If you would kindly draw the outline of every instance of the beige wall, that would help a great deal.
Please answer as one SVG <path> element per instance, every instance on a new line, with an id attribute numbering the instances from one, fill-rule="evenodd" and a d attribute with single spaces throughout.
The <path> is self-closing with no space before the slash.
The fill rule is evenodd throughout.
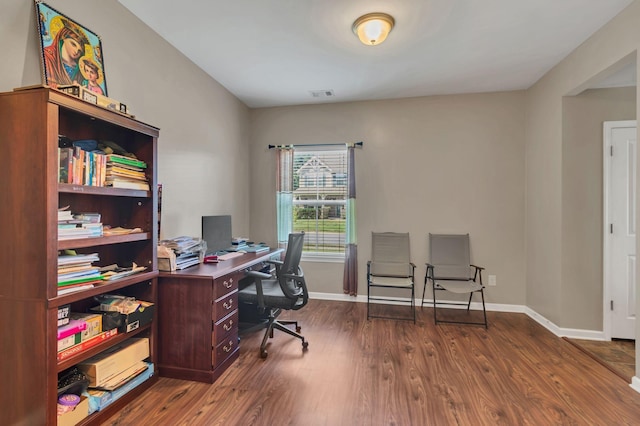
<path id="1" fill-rule="evenodd" d="M 428 259 L 427 236 L 429 232 L 470 232 L 473 260 L 488 269 L 485 274 L 497 275 L 497 287 L 487 289 L 487 302 L 494 303 L 525 304 L 524 271 L 524 92 L 501 93 L 429 97 L 382 101 L 260 109 L 251 111 L 251 197 L 255 211 L 251 218 L 251 235 L 269 242 L 275 241 L 275 153 L 267 149 L 267 145 L 364 141 L 364 148 L 356 152 L 359 294 L 366 294 L 366 262 L 370 256 L 372 231 L 410 232 L 412 257 L 417 267 L 416 273 L 419 283 L 425 275 L 424 264 Z M 343 265 L 339 264 L 304 265 L 311 291 L 341 293 Z"/>
<path id="2" fill-rule="evenodd" d="M 591 37 L 527 91 L 526 98 L 527 111 L 526 130 L 526 178 L 527 186 L 526 209 L 526 267 L 527 306 L 561 327 L 569 327 L 602 330 L 602 318 L 593 319 L 602 313 L 594 312 L 585 305 L 595 306 L 597 297 L 594 287 L 585 301 L 575 290 L 580 284 L 574 279 L 569 277 L 575 269 L 576 261 L 572 250 L 590 237 L 581 235 L 575 224 L 570 223 L 572 214 L 579 210 L 581 201 L 574 191 L 575 167 L 571 158 L 562 158 L 572 151 L 574 142 L 563 143 L 563 97 L 580 91 L 601 76 L 607 69 L 624 60 L 635 59 L 634 53 L 640 44 L 640 2 L 636 1 Z M 593 252 L 588 256 L 596 257 Z"/>
<path id="3" fill-rule="evenodd" d="M 587 90 L 579 95 L 565 97 L 563 101 L 562 172 L 562 257 L 562 292 L 560 298 L 566 308 L 561 311 L 560 322 L 564 327 L 602 330 L 603 324 L 603 237 L 603 121 L 634 120 L 636 116 L 636 87 L 626 88 Z"/>
<path id="4" fill-rule="evenodd" d="M 248 233 L 250 206 L 246 160 L 248 156 L 248 108 L 115 1 L 47 0 L 48 4 L 90 29 L 102 37 L 109 96 L 126 104 L 138 119 L 160 128 L 159 151 L 159 180 L 163 185 L 162 236 L 168 238 L 180 235 L 200 235 L 200 216 L 208 214 L 232 214 L 235 234 Z M 33 1 L 14 0 L 4 3 L 0 18 L 0 42 L 5 55 L 0 69 L 0 91 L 9 91 L 16 87 L 41 83 L 38 39 Z"/>

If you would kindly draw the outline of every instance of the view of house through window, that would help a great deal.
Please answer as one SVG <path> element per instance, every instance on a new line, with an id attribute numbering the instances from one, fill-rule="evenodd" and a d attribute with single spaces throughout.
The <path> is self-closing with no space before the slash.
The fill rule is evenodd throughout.
<path id="1" fill-rule="evenodd" d="M 295 149 L 293 161 L 292 228 L 294 232 L 305 231 L 305 240 L 304 253 L 331 254 L 344 254 L 345 248 L 347 186 L 347 149 L 311 151 Z"/>

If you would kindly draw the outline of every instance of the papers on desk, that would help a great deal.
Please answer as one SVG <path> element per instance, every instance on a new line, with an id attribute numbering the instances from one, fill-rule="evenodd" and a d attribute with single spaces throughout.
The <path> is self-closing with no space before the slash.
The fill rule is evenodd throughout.
<path id="1" fill-rule="evenodd" d="M 204 257 L 207 247 L 206 241 L 196 237 L 181 236 L 173 239 L 165 240 L 160 241 L 158 248 L 158 255 L 159 269 L 163 271 L 171 271 L 184 269 L 201 263 Z"/>
<path id="2" fill-rule="evenodd" d="M 239 252 L 232 252 L 221 255 L 218 255 L 218 260 L 222 260 L 222 261 L 231 259 L 237 257 L 241 256 L 245 253 Z"/>

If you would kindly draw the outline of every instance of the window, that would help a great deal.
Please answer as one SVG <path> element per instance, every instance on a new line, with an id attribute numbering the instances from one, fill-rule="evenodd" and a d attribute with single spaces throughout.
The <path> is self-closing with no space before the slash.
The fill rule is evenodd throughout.
<path id="1" fill-rule="evenodd" d="M 283 235 L 290 230 L 294 232 L 304 231 L 306 235 L 303 255 L 307 257 L 315 255 L 326 258 L 336 257 L 343 258 L 345 249 L 347 186 L 347 149 L 315 150 L 293 148 L 292 169 L 279 171 L 281 176 L 291 176 L 291 196 L 281 198 L 285 205 L 279 205 L 280 211 L 285 213 L 278 222 L 278 235 Z M 287 161 L 279 163 L 281 168 L 291 167 L 291 163 Z"/>

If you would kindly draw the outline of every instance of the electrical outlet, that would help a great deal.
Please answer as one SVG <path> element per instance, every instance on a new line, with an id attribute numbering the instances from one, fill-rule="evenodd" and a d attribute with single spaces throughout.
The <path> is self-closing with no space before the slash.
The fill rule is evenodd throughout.
<path id="1" fill-rule="evenodd" d="M 488 286 L 497 286 L 496 275 L 489 275 L 488 278 Z"/>

